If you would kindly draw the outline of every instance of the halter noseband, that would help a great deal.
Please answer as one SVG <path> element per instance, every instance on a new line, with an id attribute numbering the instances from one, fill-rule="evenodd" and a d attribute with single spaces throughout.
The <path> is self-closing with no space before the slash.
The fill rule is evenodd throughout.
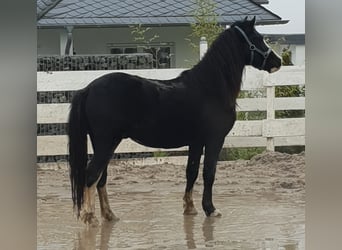
<path id="1" fill-rule="evenodd" d="M 240 27 L 236 26 L 234 26 L 242 35 L 245 39 L 247 42 L 249 46 L 249 50 L 251 51 L 251 56 L 250 63 L 248 64 L 252 65 L 254 58 L 254 51 L 258 52 L 260 55 L 264 57 L 264 60 L 261 66 L 261 69 L 264 69 L 264 67 L 269 56 L 272 50 L 271 48 L 267 48 L 269 49 L 265 52 L 257 48 L 249 39 L 245 33 Z"/>

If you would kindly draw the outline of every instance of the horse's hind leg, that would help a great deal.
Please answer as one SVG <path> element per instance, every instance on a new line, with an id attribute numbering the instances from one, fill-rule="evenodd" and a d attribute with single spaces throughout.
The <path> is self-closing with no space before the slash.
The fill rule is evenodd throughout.
<path id="1" fill-rule="evenodd" d="M 95 201 L 96 183 L 95 183 L 90 186 L 85 186 L 84 189 L 84 198 L 81 211 L 80 213 L 80 217 L 83 222 L 88 225 L 97 226 L 99 223 L 95 215 Z"/>
<path id="2" fill-rule="evenodd" d="M 106 188 L 107 172 L 107 166 L 106 168 L 103 172 L 100 180 L 97 185 L 97 189 L 99 197 L 101 211 L 101 215 L 104 220 L 109 221 L 115 221 L 119 219 L 119 218 L 116 217 L 110 208 L 109 202 L 108 200 L 108 196 Z"/>
<path id="3" fill-rule="evenodd" d="M 189 215 L 193 215 L 197 214 L 197 211 L 194 205 L 192 195 L 193 186 L 198 176 L 198 173 L 201 155 L 203 150 L 203 146 L 199 144 L 200 145 L 191 145 L 189 148 L 189 153 L 186 171 L 186 175 L 187 181 L 185 192 L 183 199 L 183 202 L 184 214 Z"/>
<path id="4" fill-rule="evenodd" d="M 82 210 L 80 215 L 83 222 L 96 227 L 99 223 L 95 215 L 95 197 L 96 189 L 97 185 L 101 179 L 103 171 L 107 168 L 108 163 L 113 153 L 115 146 L 113 145 L 118 145 L 118 142 L 113 144 L 112 138 L 108 137 L 99 140 L 92 140 L 94 150 L 94 154 L 86 169 L 86 185 L 84 189 L 84 198 Z"/>

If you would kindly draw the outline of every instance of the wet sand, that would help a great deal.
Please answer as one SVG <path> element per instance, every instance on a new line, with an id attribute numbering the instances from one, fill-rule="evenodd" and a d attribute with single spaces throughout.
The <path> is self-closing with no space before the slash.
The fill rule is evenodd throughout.
<path id="1" fill-rule="evenodd" d="M 221 218 L 206 218 L 201 209 L 201 196 L 203 188 L 201 171 L 193 193 L 195 205 L 199 213 L 195 216 L 183 216 L 182 199 L 185 186 L 185 166 L 172 164 L 148 165 L 136 165 L 125 162 L 112 162 L 109 169 L 108 186 L 109 201 L 113 212 L 121 219 L 114 223 L 103 223 L 97 228 L 87 228 L 73 216 L 68 170 L 64 164 L 59 164 L 52 168 L 48 166 L 40 166 L 37 173 L 37 222 L 38 226 L 37 239 L 38 249 L 182 249 L 280 249 L 284 250 L 305 249 L 305 178 L 305 155 L 290 155 L 278 153 L 264 153 L 253 158 L 249 161 L 219 162 L 213 193 L 214 204 L 223 214 Z M 96 215 L 100 218 L 99 201 L 96 199 Z"/>

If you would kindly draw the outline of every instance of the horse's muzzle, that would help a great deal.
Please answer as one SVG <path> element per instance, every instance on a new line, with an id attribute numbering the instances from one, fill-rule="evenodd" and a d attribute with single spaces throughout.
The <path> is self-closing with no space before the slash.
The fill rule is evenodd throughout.
<path id="1" fill-rule="evenodd" d="M 269 71 L 269 73 L 273 73 L 279 70 L 281 68 L 279 67 L 272 67 Z"/>

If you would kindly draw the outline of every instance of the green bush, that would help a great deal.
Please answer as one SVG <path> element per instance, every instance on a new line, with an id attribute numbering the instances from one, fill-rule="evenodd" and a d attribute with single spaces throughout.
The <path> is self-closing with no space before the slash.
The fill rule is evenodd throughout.
<path id="1" fill-rule="evenodd" d="M 275 147 L 275 151 L 283 153 L 292 154 L 298 154 L 304 151 L 305 151 L 305 146 L 277 146 L 279 147 Z"/>
<path id="2" fill-rule="evenodd" d="M 305 97 L 305 86 L 277 86 L 275 90 L 275 96 L 278 97 Z M 275 117 L 278 118 L 294 118 L 305 117 L 305 110 L 278 110 L 276 111 L 275 112 Z"/>
<path id="3" fill-rule="evenodd" d="M 165 157 L 169 156 L 169 153 L 167 152 L 159 151 L 155 151 L 157 152 L 153 152 L 153 156 L 154 158 Z"/>
<path id="4" fill-rule="evenodd" d="M 219 161 L 229 161 L 242 159 L 243 160 L 248 160 L 252 158 L 252 157 L 265 151 L 265 147 L 255 147 L 251 148 L 223 148 L 219 156 Z"/>

